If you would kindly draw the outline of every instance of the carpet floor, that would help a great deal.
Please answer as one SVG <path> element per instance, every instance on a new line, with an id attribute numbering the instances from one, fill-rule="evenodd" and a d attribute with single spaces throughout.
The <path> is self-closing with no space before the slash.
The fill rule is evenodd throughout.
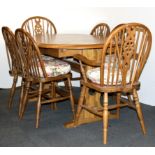
<path id="1" fill-rule="evenodd" d="M 59 110 L 53 111 L 51 110 L 49 105 L 43 105 L 42 108 L 40 123 L 40 126 L 37 130 L 35 127 L 35 114 L 36 104 L 32 103 L 28 104 L 23 120 L 18 120 L 18 111 L 19 91 L 17 91 L 14 100 L 14 105 L 11 111 L 7 110 L 7 105 L 9 90 L 7 89 L 1 89 L 0 92 L 0 146 L 3 147 L 143 147 L 151 147 L 155 146 L 155 107 L 143 104 L 142 103 L 142 108 L 145 122 L 147 130 L 147 135 L 144 136 L 141 131 L 141 128 L 137 116 L 136 112 L 132 109 L 126 108 L 121 109 L 120 120 L 109 120 L 108 137 L 108 144 L 103 146 L 102 141 L 102 123 L 101 121 L 83 125 L 81 125 L 75 128 L 65 128 L 63 124 L 71 120 L 72 116 L 71 112 L 70 103 L 66 101 L 57 104 Z M 79 97 L 79 88 L 74 88 L 75 99 Z"/>

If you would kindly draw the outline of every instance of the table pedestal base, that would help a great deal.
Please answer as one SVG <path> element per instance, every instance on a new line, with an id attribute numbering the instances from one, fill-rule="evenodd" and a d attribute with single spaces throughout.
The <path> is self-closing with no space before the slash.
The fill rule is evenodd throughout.
<path id="1" fill-rule="evenodd" d="M 64 124 L 64 127 L 67 128 L 73 128 L 83 124 L 92 123 L 97 121 L 101 121 L 103 119 L 101 117 L 97 116 L 93 117 L 95 118 L 79 118 L 79 119 L 75 124 L 75 121 L 71 121 Z M 108 118 L 111 119 L 118 119 L 117 114 L 111 113 L 109 111 L 109 115 Z"/>

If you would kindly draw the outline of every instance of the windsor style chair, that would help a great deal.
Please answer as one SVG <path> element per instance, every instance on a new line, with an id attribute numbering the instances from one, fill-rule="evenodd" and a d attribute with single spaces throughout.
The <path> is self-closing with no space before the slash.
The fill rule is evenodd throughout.
<path id="1" fill-rule="evenodd" d="M 22 85 L 21 100 L 20 104 L 21 109 L 20 114 L 20 118 L 22 118 L 24 114 L 25 108 L 28 102 L 29 96 L 33 97 L 37 97 L 36 121 L 36 128 L 40 127 L 39 126 L 39 122 L 41 109 L 41 105 L 50 103 L 54 103 L 60 101 L 69 99 L 71 103 L 71 106 L 73 114 L 73 120 L 74 118 L 74 100 L 72 91 L 71 80 L 70 82 L 71 76 L 71 72 L 70 74 L 71 69 L 70 65 L 67 63 L 57 59 L 54 59 L 51 57 L 41 55 L 40 51 L 35 41 L 31 35 L 27 32 L 26 32 L 22 29 L 17 29 L 15 33 L 15 36 L 17 44 L 18 45 L 22 60 L 26 76 L 23 79 L 24 84 Z M 59 82 L 64 82 L 65 84 L 65 90 L 61 90 L 61 91 L 58 95 L 57 90 L 58 89 L 57 84 Z M 30 88 L 32 87 L 30 87 L 32 83 L 36 83 L 38 85 L 35 88 L 34 93 Z M 48 84 L 48 89 L 47 87 Z"/>
<path id="2" fill-rule="evenodd" d="M 22 77 L 22 68 L 20 56 L 18 52 L 18 48 L 16 43 L 14 34 L 10 28 L 5 26 L 2 27 L 2 32 L 4 39 L 6 48 L 6 52 L 8 60 L 9 68 L 9 72 L 10 76 L 14 77 L 13 78 L 13 81 L 11 89 L 10 89 L 8 105 L 9 109 L 11 109 L 13 105 L 13 99 L 15 94 L 17 81 L 18 81 L 18 77 Z"/>
<path id="3" fill-rule="evenodd" d="M 144 121 L 137 91 L 140 89 L 140 83 L 139 79 L 142 72 L 147 61 L 151 48 L 152 40 L 152 36 L 150 31 L 145 25 L 138 23 L 130 23 L 124 24 L 119 26 L 112 31 L 109 36 L 106 40 L 104 44 L 101 57 L 99 61 L 91 60 L 81 55 L 76 55 L 75 58 L 79 61 L 83 78 L 81 81 L 82 85 L 82 88 L 77 110 L 76 119 L 75 123 L 79 120 L 80 114 L 83 110 L 87 110 L 95 115 L 100 116 L 103 120 L 103 143 L 105 144 L 107 143 L 108 123 L 109 111 L 126 106 L 130 107 L 135 109 L 137 113 L 143 133 L 146 134 L 146 129 L 144 123 Z M 86 99 L 85 94 L 89 93 L 89 89 L 99 92 L 103 94 L 103 104 L 99 107 L 94 106 L 90 106 L 89 103 L 85 104 Z M 132 97 L 132 102 L 121 103 L 120 101 L 120 97 L 122 93 L 129 93 Z M 109 96 L 112 92 L 117 94 L 117 99 L 116 103 L 120 103 L 116 105 L 109 105 Z M 82 67 L 86 65 L 93 67 L 94 68 L 89 69 Z"/>

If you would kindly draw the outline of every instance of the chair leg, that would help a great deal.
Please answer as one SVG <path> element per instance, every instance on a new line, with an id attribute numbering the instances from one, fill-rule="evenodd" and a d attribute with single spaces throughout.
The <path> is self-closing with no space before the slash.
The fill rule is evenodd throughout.
<path id="1" fill-rule="evenodd" d="M 12 107 L 13 105 L 13 98 L 15 93 L 16 85 L 18 79 L 18 75 L 15 75 L 13 79 L 13 83 L 10 91 L 9 98 L 8 105 L 9 111 Z"/>
<path id="2" fill-rule="evenodd" d="M 70 78 L 69 79 L 70 82 L 68 82 L 68 78 L 65 82 L 64 80 L 65 88 L 68 92 L 69 91 L 70 94 L 70 89 L 73 93 L 72 85 L 71 81 L 73 80 Z M 72 92 L 74 102 L 74 106 L 76 104 L 77 105 L 78 104 L 77 101 L 74 96 Z M 69 83 L 70 83 L 70 84 L 69 85 Z M 69 87 L 70 87 L 70 88 L 69 89 Z"/>
<path id="3" fill-rule="evenodd" d="M 144 136 L 146 134 L 146 130 L 145 126 L 142 112 L 140 103 L 139 102 L 138 94 L 135 88 L 133 91 L 133 96 L 135 103 L 138 116 L 138 117 L 140 121 L 141 126 Z"/>
<path id="4" fill-rule="evenodd" d="M 22 109 L 23 104 L 24 92 L 24 81 L 22 79 L 21 84 L 21 90 L 20 95 L 19 108 L 19 117 L 20 117 Z"/>
<path id="5" fill-rule="evenodd" d="M 21 106 L 20 119 L 22 119 L 26 108 L 28 98 L 28 94 L 30 86 L 30 82 L 26 82 L 26 85 L 25 83 L 23 87 L 23 91 L 24 95 L 23 93 L 23 99 L 20 101 L 23 103 L 19 103 L 23 106 Z"/>
<path id="6" fill-rule="evenodd" d="M 103 130 L 103 144 L 107 144 L 107 140 L 108 126 L 108 93 L 104 93 L 104 98 L 103 113 L 103 125 L 104 123 Z"/>
<path id="7" fill-rule="evenodd" d="M 71 105 L 73 116 L 74 121 L 75 119 L 75 107 L 73 93 L 71 92 L 73 92 L 70 78 L 67 78 L 67 81 L 68 85 L 67 83 L 69 92 Z M 67 88 L 66 87 L 66 89 L 67 89 Z"/>
<path id="8" fill-rule="evenodd" d="M 37 106 L 36 115 L 36 128 L 40 127 L 39 126 L 40 115 L 41 107 L 41 99 L 43 84 L 41 83 L 39 83 L 39 87 L 38 98 Z"/>
<path id="9" fill-rule="evenodd" d="M 56 88 L 55 90 L 56 86 L 56 84 L 57 83 L 53 82 L 51 84 L 52 89 L 51 87 L 51 94 L 52 98 L 55 98 L 56 96 Z M 51 103 L 51 109 L 53 110 L 57 110 L 57 106 L 55 102 L 53 103 Z"/>
<path id="10" fill-rule="evenodd" d="M 83 85 L 81 89 L 80 97 L 78 103 L 77 111 L 76 114 L 75 125 L 75 127 L 78 122 L 82 108 L 82 106 L 84 102 L 85 94 L 87 89 L 86 86 Z"/>
<path id="11" fill-rule="evenodd" d="M 120 101 L 121 95 L 122 94 L 118 93 L 116 95 L 116 101 L 117 107 L 116 111 L 117 119 L 119 119 L 120 115 Z"/>

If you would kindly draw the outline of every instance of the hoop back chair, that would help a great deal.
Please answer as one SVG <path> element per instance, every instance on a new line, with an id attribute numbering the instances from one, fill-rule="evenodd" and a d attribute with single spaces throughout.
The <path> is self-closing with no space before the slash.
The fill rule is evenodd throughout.
<path id="1" fill-rule="evenodd" d="M 23 73 L 22 69 L 22 65 L 20 57 L 20 54 L 18 53 L 18 49 L 15 38 L 14 33 L 10 30 L 11 29 L 5 26 L 3 26 L 2 29 L 2 33 L 4 38 L 6 49 L 7 56 L 8 60 L 9 68 L 9 72 L 10 76 L 14 77 L 13 78 L 13 81 L 12 86 L 10 90 L 8 105 L 9 109 L 11 109 L 13 105 L 13 98 L 15 93 L 17 80 L 18 80 L 18 76 L 22 77 L 22 73 Z"/>
<path id="2" fill-rule="evenodd" d="M 108 24 L 104 23 L 100 23 L 98 24 L 92 29 L 90 34 L 94 36 L 96 36 L 106 38 L 110 33 L 110 26 L 109 28 Z"/>
<path id="3" fill-rule="evenodd" d="M 76 120 L 78 120 L 81 111 L 84 109 L 88 110 L 97 115 L 103 117 L 103 143 L 106 144 L 107 142 L 108 123 L 109 111 L 110 110 L 122 107 L 123 106 L 128 106 L 136 109 L 142 130 L 145 135 L 146 131 L 140 103 L 139 100 L 137 91 L 140 89 L 140 83 L 139 79 L 142 72 L 146 63 L 151 49 L 152 39 L 151 33 L 149 29 L 145 25 L 138 23 L 130 23 L 128 24 L 124 24 L 120 26 L 113 30 L 105 42 L 104 45 L 101 58 L 99 62 L 95 62 L 95 60 L 89 60 L 81 55 L 76 55 L 75 58 L 79 60 L 80 63 L 83 80 L 81 81 L 83 86 L 81 92 L 76 116 Z M 99 92 L 103 93 L 103 106 L 101 103 L 101 107 L 97 109 L 96 107 L 89 107 L 89 105 L 85 105 L 84 100 L 88 100 L 86 99 L 84 94 L 90 89 L 92 89 Z M 116 93 L 119 97 L 123 93 L 130 93 L 133 98 L 132 102 L 123 103 L 119 102 L 113 108 L 109 105 L 108 98 L 110 93 Z M 83 64 L 94 67 L 94 68 L 87 70 L 83 67 Z"/>
<path id="4" fill-rule="evenodd" d="M 20 51 L 23 63 L 25 67 L 26 76 L 24 79 L 24 84 L 22 89 L 24 96 L 23 94 L 21 105 L 22 103 L 21 108 L 20 118 L 22 118 L 24 114 L 25 109 L 27 102 L 30 89 L 30 86 L 32 82 L 38 83 L 38 89 L 36 90 L 34 95 L 37 96 L 37 101 L 36 120 L 36 128 L 40 127 L 39 126 L 39 123 L 41 107 L 42 104 L 53 103 L 60 101 L 69 99 L 71 102 L 71 106 L 74 117 L 74 102 L 71 83 L 70 79 L 71 77 L 70 69 L 70 65 L 62 61 L 41 55 L 38 47 L 35 41 L 29 33 L 24 31 L 23 29 L 17 29 L 15 33 L 15 37 Z M 62 81 L 64 81 L 66 85 L 65 84 L 66 91 L 57 93 L 57 84 L 55 84 Z M 48 88 L 47 86 L 46 84 L 48 84 Z"/>
<path id="5" fill-rule="evenodd" d="M 55 26 L 52 21 L 51 22 L 48 18 L 39 16 L 34 16 L 32 17 L 31 17 L 25 20 L 22 25 L 21 28 L 28 32 L 29 33 L 34 37 L 36 35 L 43 35 L 50 34 L 52 35 L 57 33 L 56 27 Z"/>

